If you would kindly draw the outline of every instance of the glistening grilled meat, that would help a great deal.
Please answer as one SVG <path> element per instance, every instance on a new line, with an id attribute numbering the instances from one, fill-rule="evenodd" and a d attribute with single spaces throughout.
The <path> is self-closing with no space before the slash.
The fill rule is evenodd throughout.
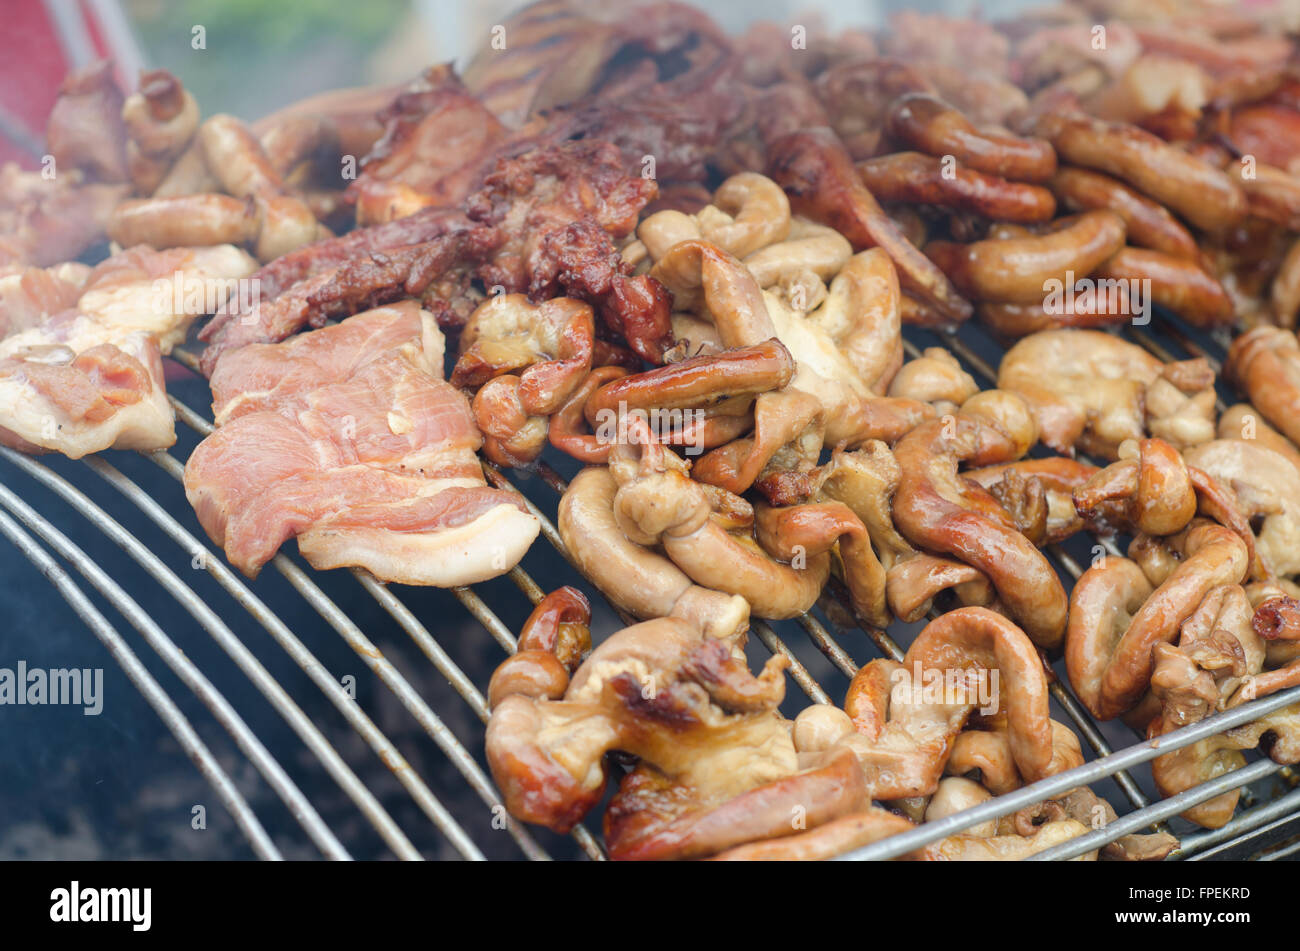
<path id="1" fill-rule="evenodd" d="M 463 214 L 453 209 L 431 208 L 406 217 L 380 225 L 356 229 L 342 236 L 319 241 L 282 256 L 264 266 L 253 275 L 259 289 L 260 301 L 264 303 L 272 301 L 298 282 L 324 271 L 330 271 L 363 254 L 427 242 L 446 234 L 469 228 L 470 224 Z M 203 328 L 199 339 L 217 344 L 224 324 L 242 315 L 231 314 L 213 320 Z"/>
<path id="2" fill-rule="evenodd" d="M 446 234 L 432 240 L 387 251 L 373 251 L 298 282 L 268 303 L 259 302 L 247 313 L 226 320 L 211 344 L 203 352 L 200 363 L 202 371 L 211 377 L 222 354 L 253 343 L 277 342 L 306 326 L 321 327 L 328 319 L 344 317 L 365 309 L 405 297 L 421 295 L 433 281 L 479 258 L 496 240 L 491 229 L 471 228 Z M 435 301 L 438 311 L 449 310 L 449 305 Z"/>
<path id="3" fill-rule="evenodd" d="M 362 566 L 384 581 L 451 586 L 481 581 L 510 569 L 526 551 L 540 528 L 516 494 L 487 487 L 475 452 L 482 442 L 465 397 L 441 378 L 444 341 L 431 315 L 415 301 L 403 301 L 282 343 L 247 346 L 222 360 L 212 378 L 217 429 L 196 448 L 185 467 L 185 491 L 206 531 L 241 571 L 254 576 L 285 540 L 297 535 L 300 552 L 317 568 Z"/>
<path id="4" fill-rule="evenodd" d="M 0 443 L 28 452 L 57 451 L 74 458 L 111 447 L 149 449 L 171 446 L 175 439 L 172 416 L 164 391 L 161 357 L 183 338 L 192 320 L 223 292 L 251 272 L 256 262 L 239 249 L 226 245 L 158 251 L 143 246 L 122 251 L 92 270 L 71 264 L 45 270 L 30 269 L 0 277 Z"/>
<path id="5" fill-rule="evenodd" d="M 485 285 L 511 292 L 527 292 L 535 301 L 562 294 L 593 304 L 611 329 L 624 335 L 637 354 L 657 364 L 672 341 L 669 294 L 653 277 L 631 277 L 613 242 L 634 230 L 641 210 L 658 195 L 654 180 L 629 174 L 617 148 L 607 142 L 584 140 L 546 146 L 503 161 L 468 202 L 469 217 L 496 227 L 503 239 L 500 247 L 479 273 Z"/>
<path id="6" fill-rule="evenodd" d="M 347 192 L 357 203 L 357 221 L 362 225 L 398 219 L 422 207 L 453 207 L 462 203 L 476 186 L 508 132 L 489 109 L 468 93 L 448 63 L 429 68 L 378 115 L 386 130 L 364 161 L 361 174 Z"/>
<path id="7" fill-rule="evenodd" d="M 669 293 L 652 277 L 631 277 L 613 242 L 634 229 L 641 209 L 658 194 L 654 181 L 628 173 L 617 147 L 592 140 L 545 145 L 512 159 L 503 159 L 466 204 L 469 220 L 458 212 L 434 208 L 304 248 L 280 259 L 257 273 L 270 283 L 253 312 L 215 319 L 200 336 L 210 342 L 201 365 L 210 376 L 222 354 L 252 342 L 278 342 L 306 325 L 320 326 L 324 320 L 405 295 L 419 295 L 436 278 L 453 276 L 449 286 L 463 290 L 472 276 L 488 289 L 528 293 L 536 300 L 564 293 L 595 305 L 610 328 L 624 335 L 640 356 L 658 363 L 672 342 Z"/>

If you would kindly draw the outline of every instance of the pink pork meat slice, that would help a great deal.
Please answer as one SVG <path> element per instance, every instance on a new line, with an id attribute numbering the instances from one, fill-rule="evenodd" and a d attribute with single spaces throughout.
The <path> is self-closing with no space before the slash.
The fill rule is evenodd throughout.
<path id="1" fill-rule="evenodd" d="M 464 396 L 441 378 L 445 342 L 433 316 L 413 300 L 372 310 L 277 344 L 253 344 L 227 354 L 211 378 L 217 429 L 194 450 L 184 471 L 187 496 L 209 536 L 246 575 L 254 576 L 288 538 L 297 536 L 300 553 L 317 569 L 361 566 L 383 581 L 446 587 L 474 583 L 504 573 L 517 564 L 538 534 L 539 524 L 516 494 L 487 487 L 476 452 L 482 440 Z"/>

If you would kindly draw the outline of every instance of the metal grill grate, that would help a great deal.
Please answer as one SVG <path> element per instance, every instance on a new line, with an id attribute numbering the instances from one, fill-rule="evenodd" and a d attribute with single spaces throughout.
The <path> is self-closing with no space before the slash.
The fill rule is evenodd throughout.
<path id="1" fill-rule="evenodd" d="M 417 860 L 422 853 L 359 775 L 357 756 L 350 764 L 240 636 L 259 625 L 312 682 L 384 765 L 447 845 L 465 859 L 484 859 L 483 844 L 467 832 L 463 806 L 457 817 L 307 645 L 332 628 L 458 773 L 467 790 L 499 821 L 522 858 L 549 859 L 552 852 L 603 860 L 602 846 L 585 826 L 545 849 L 529 830 L 505 817 L 492 782 L 478 761 L 424 697 L 308 572 L 282 552 L 270 564 L 323 621 L 323 628 L 296 634 L 188 525 L 195 524 L 188 510 L 176 517 L 106 458 L 88 458 L 84 463 L 220 586 L 246 614 L 227 620 L 132 532 L 65 477 L 37 459 L 0 448 L 2 460 L 46 488 L 103 533 L 190 615 L 274 709 L 395 857 Z M 1161 737 L 1158 747 L 1138 737 L 1117 752 L 1100 727 L 1059 681 L 1050 686 L 1058 717 L 1069 721 L 1092 754 L 1086 765 L 853 853 L 850 858 L 888 858 L 1078 786 L 1113 780 L 1121 806 L 1119 820 L 1037 856 L 1041 859 L 1071 858 L 1134 831 L 1161 827 L 1179 812 L 1237 786 L 1248 786 L 1235 817 L 1221 829 L 1184 834 L 1175 858 L 1292 857 L 1300 848 L 1300 791 L 1293 771 L 1257 754 L 1246 768 L 1152 803 L 1130 770 L 1156 756 L 1300 700 L 1300 687 L 1260 700 Z M 184 713 L 63 564 L 67 565 L 129 624 L 186 689 L 190 690 L 293 816 L 310 842 L 327 858 L 349 858 L 348 848 L 228 700 L 112 574 L 0 480 L 0 532 L 41 571 L 105 646 L 210 784 L 258 856 L 274 860 L 282 855 L 247 800 Z M 812 613 L 778 624 L 754 620 L 752 641 L 791 660 L 788 675 L 811 703 L 835 702 L 809 665 L 824 669 L 821 676 L 850 678 L 873 655 L 902 659 L 904 649 L 889 632 L 868 626 L 855 616 L 842 585 L 833 579 Z M 489 717 L 483 690 L 453 659 L 436 635 L 394 591 L 362 570 L 351 571 L 363 590 L 414 644 L 481 724 Z M 979 327 L 968 326 L 951 335 L 906 328 L 906 349 L 914 358 L 925 345 L 948 347 L 984 387 L 994 384 L 997 347 Z M 572 565 L 551 516 L 566 485 L 562 476 L 542 461 L 536 491 L 520 495 L 541 522 L 543 539 Z M 515 650 L 515 636 L 489 604 L 494 598 L 467 587 L 453 590 L 455 597 L 505 653 Z M 1110 539 L 1081 538 L 1054 546 L 1047 552 L 1068 584 L 1082 572 L 1073 542 L 1119 552 Z M 1190 356 L 1207 355 L 1217 369 L 1223 344 L 1171 326 L 1166 342 Z M 202 437 L 213 424 L 174 396 L 169 396 L 179 421 Z M 531 605 L 546 593 L 521 566 L 507 576 Z M 1167 361 L 1179 357 L 1143 329 L 1130 328 L 1129 338 Z M 143 455 L 178 481 L 184 463 L 167 450 Z M 484 462 L 490 484 L 520 492 L 504 472 Z M 172 356 L 193 370 L 197 360 L 180 348 Z M 573 568 L 571 580 L 593 592 Z M 465 711 L 443 709 L 444 716 L 462 717 Z M 894 633 L 910 637 L 905 624 Z"/>

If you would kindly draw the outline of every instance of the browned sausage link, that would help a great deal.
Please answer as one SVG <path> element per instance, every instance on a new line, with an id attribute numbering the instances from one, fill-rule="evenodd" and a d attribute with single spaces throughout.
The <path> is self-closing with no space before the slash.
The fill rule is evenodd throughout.
<path id="1" fill-rule="evenodd" d="M 1053 233 L 1029 237 L 979 241 L 969 245 L 943 241 L 933 242 L 926 246 L 926 252 L 953 281 L 963 293 L 981 300 L 1025 303 L 1042 302 L 1049 291 L 1049 282 L 1056 281 L 1068 286 L 1088 274 L 1122 247 L 1125 234 L 1124 221 L 1116 214 L 1107 210 L 1084 213 L 1071 225 Z"/>
<path id="2" fill-rule="evenodd" d="M 282 177 L 286 177 L 296 168 L 304 162 L 315 157 L 330 157 L 335 163 L 335 177 L 338 173 L 339 139 L 338 129 L 329 117 L 321 115 L 298 115 L 288 117 L 261 137 L 261 144 L 273 169 Z M 335 187 L 341 187 L 346 184 L 343 180 L 329 183 Z"/>
<path id="3" fill-rule="evenodd" d="M 768 174 L 786 189 L 793 210 L 835 228 L 859 250 L 876 245 L 884 249 L 897 267 L 901 285 L 942 313 L 950 323 L 968 319 L 973 311 L 969 302 L 962 298 L 942 271 L 904 237 L 859 178 L 844 147 L 830 128 L 818 128 L 787 134 L 771 144 L 768 150 Z"/>
<path id="4" fill-rule="evenodd" d="M 176 155 L 188 145 L 197 127 L 198 111 L 196 103 L 177 78 L 164 68 L 141 73 L 138 93 L 129 97 L 123 105 L 122 116 L 131 140 L 142 153 L 149 156 Z"/>
<path id="5" fill-rule="evenodd" d="M 1252 329 L 1234 340 L 1224 365 L 1224 376 L 1246 395 L 1267 421 L 1276 427 L 1294 443 L 1300 440 L 1300 344 L 1295 333 L 1281 328 L 1264 326 Z"/>
<path id="6" fill-rule="evenodd" d="M 261 225 L 254 252 L 260 261 L 267 262 L 315 241 L 319 227 L 310 208 L 297 198 L 289 195 L 273 195 L 256 199 L 261 217 Z"/>
<path id="7" fill-rule="evenodd" d="M 1300 150 L 1300 114 L 1294 102 L 1270 102 L 1256 104 L 1233 110 L 1228 119 L 1226 136 L 1236 154 L 1253 155 L 1261 162 L 1283 168 Z"/>
<path id="8" fill-rule="evenodd" d="M 1131 289 L 1142 288 L 1145 297 L 1146 285 L 1140 282 L 1150 281 L 1150 301 L 1177 314 L 1196 326 L 1204 328 L 1219 326 L 1230 322 L 1234 314 L 1233 303 L 1223 286 L 1194 262 L 1170 256 L 1159 251 L 1126 247 L 1105 261 L 1093 275 L 1096 280 L 1116 280 Z"/>
<path id="9" fill-rule="evenodd" d="M 125 247 L 146 244 L 157 249 L 248 243 L 257 235 L 260 223 L 255 202 L 219 194 L 196 194 L 169 198 L 154 198 L 124 201 L 115 208 L 107 228 L 109 238 Z"/>
<path id="10" fill-rule="evenodd" d="M 549 422 L 548 439 L 552 445 L 583 462 L 602 465 L 607 461 L 613 442 L 585 432 L 584 408 L 592 393 L 608 382 L 625 377 L 628 371 L 620 366 L 602 366 L 593 370 Z"/>
<path id="11" fill-rule="evenodd" d="M 1005 179 L 960 166 L 948 172 L 941 159 L 915 152 L 901 152 L 867 160 L 858 164 L 857 169 L 865 185 L 880 200 L 886 202 L 938 205 L 995 220 L 1018 222 L 1040 222 L 1049 220 L 1055 215 L 1056 203 L 1051 192 L 1041 186 L 1010 182 Z"/>
<path id="12" fill-rule="evenodd" d="M 708 407 L 737 396 L 749 396 L 782 388 L 790 382 L 794 372 L 794 360 L 779 339 L 774 338 L 758 345 L 730 350 L 714 355 L 702 355 L 609 383 L 597 390 L 587 402 L 584 413 L 593 426 L 602 415 L 621 410 Z"/>
<path id="13" fill-rule="evenodd" d="M 219 114 L 211 117 L 200 126 L 198 136 L 209 168 L 220 180 L 227 191 L 238 197 L 268 197 L 282 193 L 283 184 L 280 176 L 271 164 L 260 142 L 241 121 L 229 115 Z"/>
<path id="14" fill-rule="evenodd" d="M 986 134 L 977 130 L 963 114 L 935 97 L 920 93 L 901 96 L 891 107 L 886 118 L 887 133 L 913 147 L 934 156 L 953 155 L 960 164 L 984 173 L 1022 182 L 1043 182 L 1052 176 L 1057 166 L 1056 153 L 1048 142 L 1041 139 L 1020 137 L 1007 134 Z"/>
<path id="15" fill-rule="evenodd" d="M 1163 252 L 1173 257 L 1189 260 L 1199 260 L 1199 249 L 1193 236 L 1166 208 L 1116 179 L 1098 172 L 1074 167 L 1059 168 L 1047 185 L 1064 208 L 1073 211 L 1110 210 L 1123 217 L 1127 228 L 1127 240 L 1131 244 Z"/>
<path id="16" fill-rule="evenodd" d="M 340 190 L 314 189 L 303 189 L 300 198 L 316 219 L 323 224 L 327 223 L 339 231 L 346 230 L 353 213 L 352 206 L 347 203 L 344 192 Z"/>
<path id="17" fill-rule="evenodd" d="M 1209 230 L 1223 229 L 1239 222 L 1247 213 L 1246 195 L 1223 171 L 1135 126 L 1107 122 L 1080 115 L 1051 114 L 1040 117 L 1036 130 L 1050 141 L 1063 161 L 1105 172 L 1122 179 L 1198 227 Z"/>
<path id="18" fill-rule="evenodd" d="M 1132 309 L 1113 295 L 1094 295 L 1091 304 L 1070 303 L 1059 313 L 1047 307 L 1044 302 L 1029 303 L 981 302 L 977 307 L 978 320 L 996 334 L 1005 337 L 1022 337 L 1045 330 L 1061 328 L 1092 328 L 1114 326 L 1132 323 Z"/>
<path id="19" fill-rule="evenodd" d="M 1283 257 L 1280 265 L 1271 283 L 1270 298 L 1273 320 L 1279 327 L 1294 328 L 1297 322 L 1297 316 L 1300 311 L 1300 239 L 1293 241 Z"/>
<path id="20" fill-rule="evenodd" d="M 1300 229 L 1300 179 L 1283 169 L 1263 164 L 1255 164 L 1251 170 L 1252 174 L 1247 174 L 1247 167 L 1233 159 L 1226 165 L 1226 170 L 1241 187 L 1246 194 L 1251 215 L 1273 222 L 1290 231 Z"/>
<path id="21" fill-rule="evenodd" d="M 203 150 L 195 134 L 190 143 L 174 162 L 150 193 L 156 198 L 173 197 L 207 192 L 220 191 L 221 184 L 208 168 Z M 150 169 L 143 169 L 144 174 L 150 174 Z"/>
<path id="22" fill-rule="evenodd" d="M 517 651 L 541 650 L 555 655 L 570 673 L 576 670 L 582 659 L 591 649 L 589 625 L 591 618 L 590 604 L 582 592 L 571 586 L 564 586 L 551 592 L 538 603 L 521 628 Z"/>
<path id="23" fill-rule="evenodd" d="M 901 323 L 905 325 L 933 328 L 951 327 L 951 321 L 939 310 L 927 302 L 907 293 L 901 293 L 899 299 Z"/>

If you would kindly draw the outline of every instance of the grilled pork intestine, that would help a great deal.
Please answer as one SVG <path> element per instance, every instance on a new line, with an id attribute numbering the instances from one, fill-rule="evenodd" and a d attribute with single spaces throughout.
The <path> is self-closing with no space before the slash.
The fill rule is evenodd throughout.
<path id="1" fill-rule="evenodd" d="M 777 336 L 796 359 L 797 373 L 789 386 L 816 398 L 822 404 L 826 443 L 856 445 L 877 437 L 891 442 L 934 413 L 932 408 L 917 401 L 877 396 L 853 362 L 853 337 L 859 328 L 847 327 L 841 311 L 864 323 L 873 321 L 875 308 L 896 313 L 896 286 L 888 259 L 868 253 L 859 257 L 852 273 L 848 265 L 832 283 L 831 294 L 814 313 L 805 315 L 792 309 L 773 294 L 763 291 L 751 271 L 733 256 L 706 241 L 688 240 L 673 244 L 650 272 L 671 290 L 677 307 L 696 311 L 716 327 L 717 339 L 726 347 L 751 346 Z M 898 327 L 885 316 L 878 326 L 888 340 Z M 876 380 L 892 377 L 892 372 L 878 368 Z"/>
<path id="2" fill-rule="evenodd" d="M 664 210 L 643 221 L 633 259 L 644 255 L 644 263 L 675 295 L 674 327 L 681 348 L 708 353 L 731 347 L 753 346 L 775 335 L 790 349 L 799 366 L 794 379 L 777 391 L 760 394 L 754 405 L 753 433 L 707 454 L 696 467 L 697 479 L 738 493 L 756 485 L 775 504 L 809 500 L 814 491 L 807 480 L 821 445 L 860 444 L 878 437 L 892 442 L 934 411 L 918 401 L 881 396 L 902 361 L 897 280 L 888 257 L 877 249 L 853 256 L 847 242 L 832 230 L 790 216 L 784 196 L 771 180 L 753 174 L 733 176 L 716 193 L 713 204 L 693 215 Z M 747 256 L 740 262 L 728 249 Z"/>
<path id="3" fill-rule="evenodd" d="M 894 501 L 893 517 L 901 533 L 921 549 L 950 555 L 978 569 L 992 581 L 1008 611 L 1039 645 L 1049 649 L 1059 644 L 1065 629 L 1068 605 L 1065 590 L 1045 557 L 994 495 L 958 474 L 959 463 L 994 464 L 1020 459 L 1036 441 L 1037 426 L 1024 401 L 1014 394 L 991 389 L 969 398 L 955 416 L 926 422 L 903 437 L 894 451 L 903 474 Z"/>
<path id="4" fill-rule="evenodd" d="M 742 660 L 743 637 L 707 638 L 686 621 L 665 618 L 628 627 L 605 641 L 575 670 L 574 659 L 536 647 L 529 628 L 521 638 L 521 652 L 499 669 L 488 735 L 488 760 L 511 815 L 566 832 L 601 800 L 607 780 L 607 751 L 637 755 L 639 764 L 623 777 L 604 817 L 606 843 L 613 858 L 825 858 L 912 827 L 908 820 L 872 805 L 872 797 L 932 796 L 930 819 L 961 808 L 952 787 L 967 780 L 940 781 L 953 739 L 973 710 L 977 684 L 995 670 L 1002 674 L 1005 747 L 1018 781 L 1030 782 L 1080 764 L 1079 744 L 1069 730 L 1047 719 L 1046 677 L 1032 644 L 1010 621 L 986 611 L 967 608 L 930 624 L 909 652 L 907 662 L 930 674 L 953 665 L 961 667 L 973 702 L 936 703 L 921 690 L 895 690 L 911 680 L 887 675 L 897 666 L 879 660 L 858 674 L 844 712 L 828 705 L 812 706 L 791 724 L 775 710 L 784 697 L 784 657 L 774 657 L 756 678 Z M 911 856 L 926 859 L 1019 857 L 1087 832 L 1079 818 L 1097 804 L 1083 790 L 991 826 L 951 838 Z M 1158 857 L 1174 845 L 1167 835 L 1160 843 L 1130 842 L 1135 857 Z"/>
<path id="5" fill-rule="evenodd" d="M 1227 585 L 1213 589 L 1181 627 L 1177 645 L 1163 643 L 1155 645 L 1150 701 L 1159 711 L 1147 726 L 1148 735 L 1154 737 L 1197 722 L 1210 715 L 1300 683 L 1300 662 L 1294 660 L 1278 665 L 1268 649 L 1271 638 L 1296 636 L 1297 630 L 1293 620 L 1300 605 L 1271 584 L 1255 598 L 1239 585 Z M 1160 792 L 1167 797 L 1246 764 L 1242 751 L 1254 748 L 1267 738 L 1266 750 L 1275 761 L 1289 765 L 1300 758 L 1295 741 L 1294 706 L 1156 758 L 1152 764 L 1153 777 Z M 1219 828 L 1233 816 L 1241 790 L 1236 788 L 1190 808 L 1181 816 L 1205 828 Z"/>
<path id="6" fill-rule="evenodd" d="M 547 438 L 547 417 L 558 412 L 588 376 L 592 368 L 595 347 L 593 310 L 587 305 L 564 297 L 534 306 L 522 294 L 494 296 L 475 309 L 460 336 L 460 354 L 450 380 L 455 387 L 478 389 L 473 405 L 476 422 L 485 435 L 485 452 L 493 461 L 506 465 L 523 465 L 540 455 Z"/>
<path id="7" fill-rule="evenodd" d="M 536 518 L 526 512 L 519 495 L 487 487 L 475 450 L 482 444 L 465 397 L 441 379 L 444 342 L 432 315 L 413 300 L 364 312 L 341 324 L 304 334 L 282 344 L 249 345 L 223 360 L 212 380 L 217 429 L 194 450 L 185 468 L 186 495 L 207 532 L 236 566 L 252 577 L 286 540 L 297 535 L 300 553 L 317 568 L 361 566 L 383 581 L 444 586 L 467 584 L 499 575 L 516 564 L 540 531 Z"/>
<path id="8" fill-rule="evenodd" d="M 557 522 L 560 535 L 582 573 L 618 606 L 638 618 L 674 617 L 685 620 L 709 637 L 729 637 L 746 628 L 751 608 L 744 598 L 695 584 L 689 576 L 665 556 L 627 539 L 617 520 L 614 505 L 620 486 L 607 467 L 587 467 L 573 479 L 560 502 Z"/>
<path id="9" fill-rule="evenodd" d="M 632 419 L 628 440 L 615 446 L 610 455 L 610 471 L 619 487 L 613 501 L 615 517 L 626 538 L 638 545 L 662 547 L 666 555 L 699 585 L 743 596 L 758 616 L 775 618 L 794 617 L 811 608 L 830 573 L 830 550 L 841 533 L 838 526 L 822 525 L 807 542 L 801 559 L 784 550 L 773 550 L 772 539 L 756 542 L 755 529 L 761 521 L 749 504 L 725 491 L 710 490 L 689 478 L 687 465 L 669 449 L 653 441 L 646 423 Z M 859 556 L 875 561 L 859 521 L 856 536 L 865 547 L 856 549 Z"/>
<path id="10" fill-rule="evenodd" d="M 248 255 L 232 246 L 161 251 L 138 247 L 115 255 L 92 270 L 79 265 L 16 270 L 0 278 L 0 442 L 28 452 L 58 451 L 75 458 L 107 448 L 155 449 L 170 446 L 175 440 L 172 413 L 165 396 L 161 356 L 170 352 L 196 317 L 221 305 L 232 284 L 248 277 L 256 265 Z"/>
<path id="11" fill-rule="evenodd" d="M 1202 359 L 1166 364 L 1136 345 L 1106 333 L 1092 330 L 1046 330 L 1027 337 L 1005 354 L 998 372 L 998 387 L 1024 396 L 1037 418 L 1042 442 L 1058 453 L 1071 456 L 1075 448 L 1113 460 L 1121 443 L 1150 434 L 1164 438 L 1182 448 L 1211 440 L 1214 434 L 1214 405 L 1213 374 Z"/>
<path id="12" fill-rule="evenodd" d="M 758 678 L 744 664 L 741 638 L 708 639 L 686 621 L 665 617 L 626 628 L 602 643 L 557 692 L 522 691 L 497 698 L 488 727 L 488 762 L 512 815 L 566 832 L 600 800 L 606 783 L 605 752 L 618 749 L 641 757 L 642 767 L 622 784 L 617 805 L 611 806 L 611 853 L 617 857 L 689 857 L 711 853 L 750 840 L 792 832 L 787 808 L 753 812 L 764 805 L 764 796 L 746 794 L 766 786 L 783 801 L 797 802 L 802 784 L 806 795 L 816 790 L 825 803 L 805 801 L 814 823 L 841 814 L 861 799 L 861 778 L 851 757 L 840 757 L 829 779 L 807 772 L 804 783 L 788 782 L 801 771 L 789 724 L 776 710 L 784 695 L 783 658 L 773 658 Z M 660 809 L 645 809 L 648 800 L 659 801 Z"/>
<path id="13" fill-rule="evenodd" d="M 902 363 L 898 279 L 889 256 L 877 249 L 853 255 L 849 242 L 835 230 L 791 214 L 787 198 L 775 181 L 754 173 L 743 173 L 727 179 L 715 193 L 712 203 L 693 215 L 666 210 L 647 217 L 638 228 L 640 250 L 624 252 L 635 258 L 643 250 L 653 265 L 665 260 L 679 242 L 700 240 L 741 261 L 757 283 L 787 345 L 798 348 L 821 375 L 846 379 L 873 393 L 882 394 Z M 680 323 L 688 347 L 716 346 L 720 335 L 693 321 Z M 675 300 L 677 311 L 686 311 L 694 293 L 678 294 L 688 300 Z M 665 264 L 661 270 L 680 279 L 679 264 Z"/>

